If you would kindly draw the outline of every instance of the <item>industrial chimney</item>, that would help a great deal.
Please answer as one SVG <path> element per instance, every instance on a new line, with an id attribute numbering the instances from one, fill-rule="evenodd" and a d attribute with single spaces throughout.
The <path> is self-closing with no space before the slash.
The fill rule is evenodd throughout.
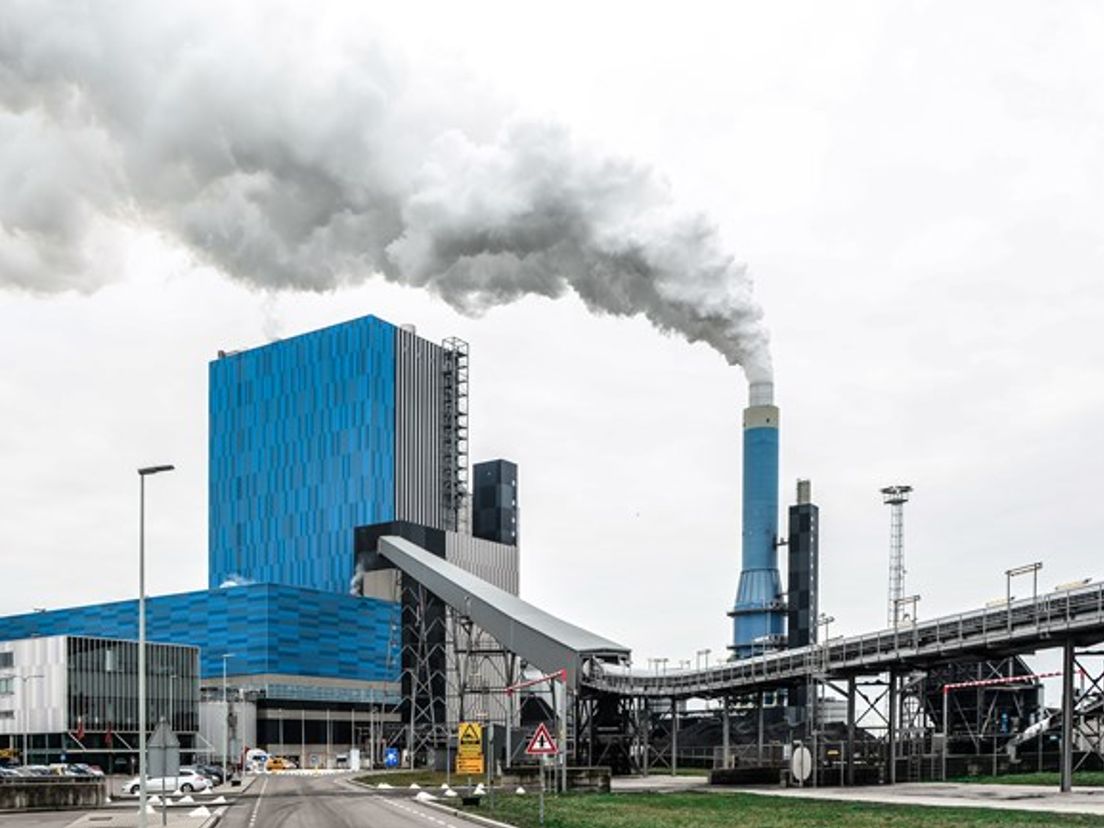
<path id="1" fill-rule="evenodd" d="M 784 645 L 784 610 L 777 559 L 778 490 L 779 480 L 779 410 L 773 403 L 773 382 L 752 382 L 749 387 L 749 404 L 743 413 L 743 462 L 742 567 L 735 605 L 729 616 L 733 618 L 733 641 L 731 648 L 736 658 L 745 658 Z"/>

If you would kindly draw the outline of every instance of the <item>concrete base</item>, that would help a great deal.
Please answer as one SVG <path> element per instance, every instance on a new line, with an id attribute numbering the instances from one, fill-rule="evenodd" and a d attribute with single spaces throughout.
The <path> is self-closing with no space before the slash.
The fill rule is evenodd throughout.
<path id="1" fill-rule="evenodd" d="M 607 767 L 568 767 L 567 772 L 568 790 L 606 793 L 610 792 L 611 769 Z M 501 776 L 498 784 L 512 786 L 520 785 L 529 790 L 537 790 L 540 785 L 540 772 L 537 766 L 515 766 Z M 549 784 L 551 770 L 546 777 L 546 784 Z"/>
<path id="2" fill-rule="evenodd" d="M 49 810 L 73 810 L 101 807 L 107 798 L 106 784 L 103 779 L 92 780 L 59 778 L 23 781 L 4 780 L 0 785 L 0 810 L 6 811 Z"/>

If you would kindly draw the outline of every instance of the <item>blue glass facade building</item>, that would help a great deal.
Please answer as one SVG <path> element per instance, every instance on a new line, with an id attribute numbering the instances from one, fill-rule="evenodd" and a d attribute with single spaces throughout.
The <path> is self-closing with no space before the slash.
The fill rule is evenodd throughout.
<path id="1" fill-rule="evenodd" d="M 396 327 L 370 316 L 220 358 L 209 365 L 209 586 L 214 589 L 225 583 L 274 583 L 347 594 L 352 570 L 352 528 L 395 519 L 396 405 Z"/>

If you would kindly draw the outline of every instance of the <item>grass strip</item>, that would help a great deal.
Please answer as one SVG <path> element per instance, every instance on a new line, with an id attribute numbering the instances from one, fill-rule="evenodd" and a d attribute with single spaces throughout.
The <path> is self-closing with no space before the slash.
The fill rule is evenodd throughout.
<path id="1" fill-rule="evenodd" d="M 545 828 L 729 828 L 819 828 L 823 826 L 845 826 L 851 828 L 986 828 L 993 826 L 1004 828 L 1065 828 L 1069 826 L 1104 826 L 1103 817 L 975 808 L 939 807 L 827 801 L 739 794 L 685 793 L 671 794 L 637 793 L 629 794 L 574 794 L 546 797 Z M 497 795 L 493 812 L 487 799 L 470 811 L 524 828 L 539 828 L 538 796 Z"/>

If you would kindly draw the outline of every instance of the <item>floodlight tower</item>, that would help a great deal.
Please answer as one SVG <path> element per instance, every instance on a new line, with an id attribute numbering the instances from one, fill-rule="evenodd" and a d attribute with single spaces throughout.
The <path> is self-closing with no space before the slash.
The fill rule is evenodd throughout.
<path id="1" fill-rule="evenodd" d="M 904 596 L 904 579 L 906 571 L 904 566 L 903 549 L 903 506 L 908 500 L 913 487 L 906 485 L 896 485 L 882 488 L 883 502 L 891 507 L 888 607 L 888 624 L 895 629 L 899 625 L 901 601 Z"/>

